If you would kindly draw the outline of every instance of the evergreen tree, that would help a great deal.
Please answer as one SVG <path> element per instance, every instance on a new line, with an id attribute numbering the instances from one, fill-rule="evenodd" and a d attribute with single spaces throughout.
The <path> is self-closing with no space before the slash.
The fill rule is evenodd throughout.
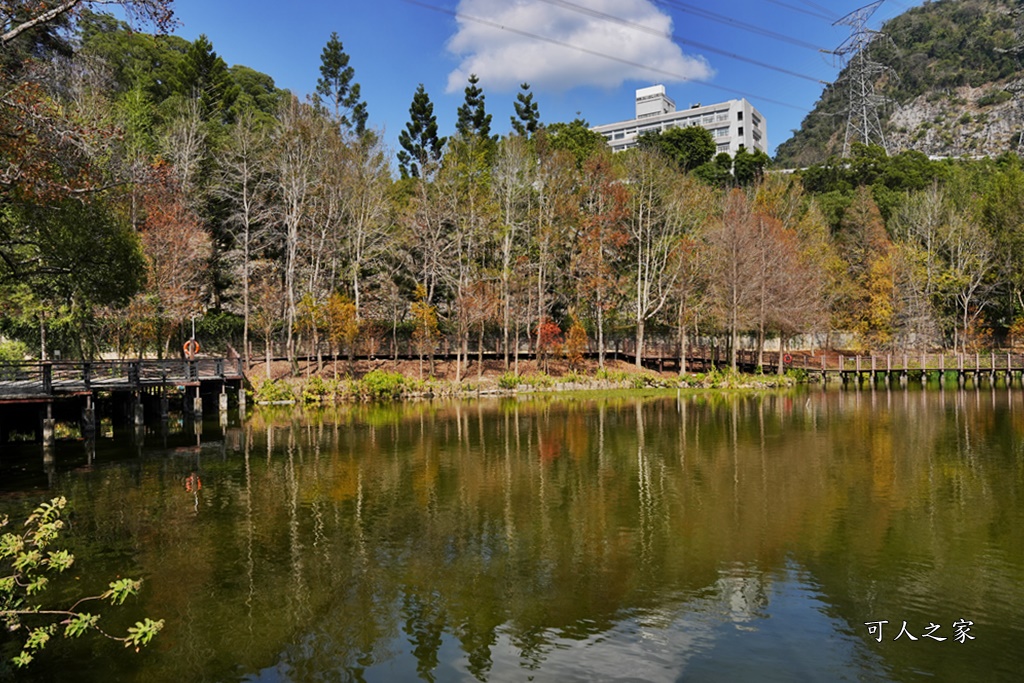
<path id="1" fill-rule="evenodd" d="M 353 82 L 354 68 L 349 65 L 350 57 L 345 52 L 336 32 L 333 32 L 321 55 L 320 78 L 317 83 L 316 92 L 333 104 L 334 113 L 343 126 L 359 135 L 364 133 L 368 116 L 365 102 L 360 102 L 360 85 Z"/>
<path id="2" fill-rule="evenodd" d="M 568 151 L 573 155 L 576 161 L 577 168 L 582 168 L 586 160 L 601 152 L 609 149 L 604 136 L 591 130 L 589 123 L 585 120 L 577 118 L 568 123 L 561 122 L 552 124 L 545 128 L 546 138 L 552 149 Z"/>
<path id="3" fill-rule="evenodd" d="M 402 178 L 414 177 L 418 178 L 426 165 L 439 160 L 446 139 L 437 137 L 437 122 L 430 99 L 421 82 L 416 91 L 410 107 L 410 120 L 399 136 L 399 142 L 404 151 L 397 153 Z"/>
<path id="4" fill-rule="evenodd" d="M 520 85 L 521 90 L 516 99 L 514 105 L 516 116 L 511 118 L 511 124 L 515 133 L 524 137 L 528 137 L 536 132 L 540 124 L 538 104 L 533 99 L 533 94 L 530 90 L 530 84 L 525 82 Z"/>
<path id="5" fill-rule="evenodd" d="M 205 121 L 211 121 L 227 116 L 239 92 L 232 79 L 225 61 L 214 52 L 211 41 L 202 33 L 190 46 L 179 64 L 175 79 L 175 91 L 186 98 L 196 97 L 200 105 L 200 116 Z"/>
<path id="6" fill-rule="evenodd" d="M 665 155 L 670 160 L 682 171 L 690 171 L 711 161 L 715 154 L 716 145 L 710 131 L 700 126 L 690 126 L 683 128 L 672 128 L 663 132 L 653 131 L 642 134 L 638 140 L 640 147 L 654 149 Z"/>
<path id="7" fill-rule="evenodd" d="M 469 84 L 465 89 L 465 102 L 458 110 L 458 119 L 456 125 L 456 129 L 460 135 L 467 136 L 476 135 L 483 139 L 491 139 L 490 132 L 491 115 L 487 114 L 485 110 L 485 97 L 482 90 L 478 85 L 479 79 L 476 74 L 471 74 L 468 79 Z"/>
<path id="8" fill-rule="evenodd" d="M 733 159 L 733 173 L 736 183 L 740 185 L 750 185 L 760 181 L 763 176 L 765 168 L 770 164 L 770 158 L 763 152 L 759 150 L 751 152 L 741 145 Z"/>

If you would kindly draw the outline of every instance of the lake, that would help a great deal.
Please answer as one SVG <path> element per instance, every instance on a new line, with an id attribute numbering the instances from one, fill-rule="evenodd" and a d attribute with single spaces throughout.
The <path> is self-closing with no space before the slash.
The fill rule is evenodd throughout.
<path id="1" fill-rule="evenodd" d="M 7 447 L 2 457 L 0 510 L 14 518 L 56 494 L 70 499 L 68 543 L 78 560 L 54 593 L 67 596 L 100 591 L 116 576 L 143 577 L 142 594 L 118 610 L 107 608 L 101 625 L 115 632 L 143 616 L 166 619 L 165 630 L 140 654 L 95 636 L 52 644 L 19 679 L 55 681 L 690 681 L 814 681 L 1019 680 L 1024 636 L 1024 393 L 1020 388 L 855 390 L 831 388 L 767 394 L 695 393 L 584 395 L 334 408 L 322 411 L 256 409 L 243 421 L 168 424 L 84 442 L 59 442 L 54 461 L 44 465 L 39 446 Z"/>

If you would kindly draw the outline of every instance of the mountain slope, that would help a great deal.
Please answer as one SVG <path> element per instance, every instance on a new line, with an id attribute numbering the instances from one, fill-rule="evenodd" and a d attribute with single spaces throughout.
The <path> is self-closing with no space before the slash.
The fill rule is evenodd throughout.
<path id="1" fill-rule="evenodd" d="M 1017 33 L 1023 17 L 1013 11 L 1020 6 L 1016 0 L 936 0 L 910 10 L 886 23 L 869 49 L 871 59 L 888 67 L 876 82 L 876 92 L 888 98 L 879 114 L 890 153 L 911 149 L 938 156 L 997 155 L 1015 147 L 1024 116 L 1011 91 L 1024 84 Z M 847 117 L 846 79 L 850 68 L 846 68 L 834 85 L 828 87 L 793 137 L 778 147 L 776 165 L 787 167 L 807 166 L 841 153 Z"/>

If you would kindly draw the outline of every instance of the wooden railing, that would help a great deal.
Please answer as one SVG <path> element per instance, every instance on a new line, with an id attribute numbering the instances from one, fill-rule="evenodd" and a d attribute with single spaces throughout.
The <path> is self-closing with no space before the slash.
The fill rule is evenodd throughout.
<path id="1" fill-rule="evenodd" d="M 211 380 L 235 380 L 243 377 L 242 361 L 217 358 L 204 358 L 192 360 L 173 359 L 165 360 L 101 361 L 7 362 L 0 362 L 0 396 L 71 393 L 83 391 L 139 389 L 167 384 L 188 384 Z"/>

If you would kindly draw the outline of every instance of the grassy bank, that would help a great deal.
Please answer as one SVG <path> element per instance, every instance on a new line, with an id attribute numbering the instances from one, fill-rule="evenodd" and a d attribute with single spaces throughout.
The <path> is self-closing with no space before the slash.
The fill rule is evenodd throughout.
<path id="1" fill-rule="evenodd" d="M 414 361 L 375 360 L 335 364 L 302 363 L 297 370 L 280 361 L 269 368 L 262 364 L 253 366 L 247 374 L 253 386 L 252 397 L 257 403 L 321 403 L 400 400 L 418 398 L 457 397 L 553 392 L 605 391 L 627 389 L 703 388 L 708 389 L 767 389 L 795 385 L 798 379 L 792 376 L 751 375 L 722 370 L 705 373 L 668 373 L 636 368 L 629 364 L 613 360 L 600 369 L 594 361 L 571 369 L 564 363 L 549 363 L 546 371 L 533 362 L 520 362 L 519 373 L 506 369 L 501 361 L 485 362 L 482 366 L 473 361 L 459 376 L 454 362 L 436 362 L 432 376 L 427 366 Z"/>

